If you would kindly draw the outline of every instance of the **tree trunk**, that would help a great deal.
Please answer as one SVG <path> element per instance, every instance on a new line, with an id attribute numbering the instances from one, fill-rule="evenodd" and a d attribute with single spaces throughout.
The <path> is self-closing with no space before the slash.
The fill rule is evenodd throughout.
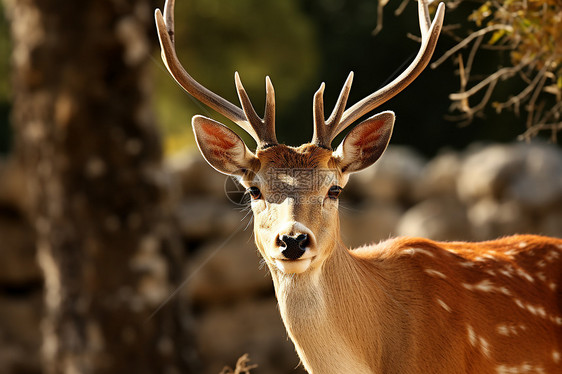
<path id="1" fill-rule="evenodd" d="M 45 277 L 46 316 L 43 325 L 43 352 L 45 373 L 188 373 L 191 369 L 192 356 L 186 332 L 185 308 L 176 297 L 151 318 L 151 313 L 165 300 L 179 280 L 182 252 L 166 209 L 161 162 L 160 140 L 149 105 L 150 85 L 148 66 L 151 47 L 147 31 L 153 29 L 150 2 L 146 0 L 3 0 L 12 25 L 14 78 L 13 83 L 14 98 L 13 115 L 16 132 L 16 152 L 28 172 L 31 198 L 30 214 L 38 234 L 38 258 Z"/>

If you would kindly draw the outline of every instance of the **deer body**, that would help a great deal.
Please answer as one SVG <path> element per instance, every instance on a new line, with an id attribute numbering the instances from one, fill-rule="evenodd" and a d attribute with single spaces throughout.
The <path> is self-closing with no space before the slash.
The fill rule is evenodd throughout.
<path id="1" fill-rule="evenodd" d="M 562 374 L 562 240 L 535 236 L 516 236 L 483 243 L 440 243 L 418 238 L 399 238 L 349 251 L 341 242 L 337 198 L 352 174 L 372 165 L 383 153 L 391 137 L 395 117 L 393 112 L 379 113 L 355 125 L 334 151 L 331 143 L 339 133 L 379 105 L 393 97 L 415 79 L 430 61 L 444 18 L 444 4 L 439 5 L 434 20 L 430 20 L 427 0 L 418 0 L 422 41 L 419 53 L 409 67 L 391 83 L 346 109 L 353 73 L 346 80 L 331 116 L 324 118 L 323 83 L 314 96 L 314 132 L 312 142 L 296 147 L 278 144 L 276 139 L 274 90 L 270 80 L 266 78 L 266 107 L 263 119 L 256 114 L 237 73 L 235 79 L 241 108 L 213 93 L 194 80 L 179 63 L 174 48 L 173 0 L 167 0 L 163 16 L 157 9 L 156 20 L 164 62 L 171 74 L 185 90 L 247 131 L 258 143 L 253 153 L 231 129 L 209 118 L 195 115 L 192 124 L 199 149 L 210 165 L 223 174 L 237 176 L 251 197 L 256 245 L 271 272 L 283 322 L 307 371 L 312 374 L 439 373 L 507 374 L 514 373 Z"/>
<path id="2" fill-rule="evenodd" d="M 287 275 L 271 269 L 282 318 L 306 368 L 311 373 L 562 373 L 562 290 L 562 240 L 530 236 L 515 236 L 487 243 L 437 243 L 425 239 L 401 238 L 349 251 L 341 244 L 316 280 L 306 279 L 310 274 Z"/>

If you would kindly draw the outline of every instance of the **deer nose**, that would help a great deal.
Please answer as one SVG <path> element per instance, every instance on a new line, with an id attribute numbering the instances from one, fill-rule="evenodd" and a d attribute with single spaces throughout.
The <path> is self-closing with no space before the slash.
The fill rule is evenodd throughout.
<path id="1" fill-rule="evenodd" d="M 278 246 L 283 249 L 281 252 L 286 259 L 295 260 L 299 258 L 304 254 L 309 243 L 309 239 L 307 234 L 300 234 L 297 236 L 281 235 L 278 239 Z"/>

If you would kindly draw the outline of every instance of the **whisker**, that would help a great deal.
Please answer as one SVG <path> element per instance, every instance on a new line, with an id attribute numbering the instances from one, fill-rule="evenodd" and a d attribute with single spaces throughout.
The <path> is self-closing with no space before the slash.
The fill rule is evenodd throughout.
<path id="1" fill-rule="evenodd" d="M 199 265 L 192 273 L 188 275 L 180 285 L 176 287 L 174 291 L 163 301 L 145 321 L 147 324 L 168 302 L 178 294 L 180 290 L 188 284 L 193 278 L 211 259 L 215 257 L 218 252 L 223 249 L 226 244 L 239 232 L 240 232 L 244 222 L 241 222 L 233 232 Z"/>

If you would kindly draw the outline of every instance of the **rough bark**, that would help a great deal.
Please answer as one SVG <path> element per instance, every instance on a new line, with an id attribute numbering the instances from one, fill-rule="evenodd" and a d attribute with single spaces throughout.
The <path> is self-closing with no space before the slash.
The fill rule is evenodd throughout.
<path id="1" fill-rule="evenodd" d="M 46 316 L 43 325 L 43 356 L 45 373 L 190 373 L 190 350 L 181 304 L 177 298 L 149 319 L 150 314 L 166 299 L 180 276 L 181 253 L 166 211 L 164 182 L 160 167 L 161 154 L 160 141 L 149 106 L 150 79 L 147 71 L 150 49 L 147 30 L 152 28 L 150 2 L 145 0 L 3 0 L 10 18 L 13 39 L 14 95 L 13 118 L 16 130 L 16 151 L 28 172 L 30 191 L 30 213 L 38 235 L 38 258 L 45 277 Z"/>

